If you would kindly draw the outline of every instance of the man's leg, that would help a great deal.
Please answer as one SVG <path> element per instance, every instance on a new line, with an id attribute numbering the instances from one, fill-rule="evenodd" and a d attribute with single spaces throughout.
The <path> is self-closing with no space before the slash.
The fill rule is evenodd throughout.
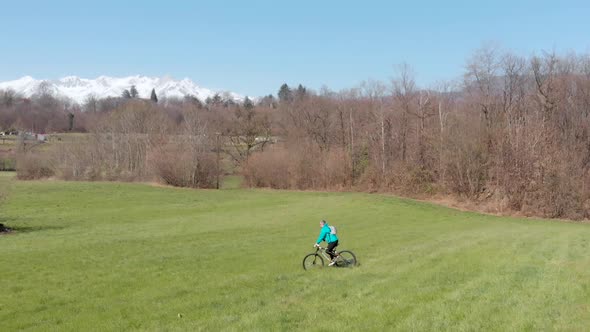
<path id="1" fill-rule="evenodd" d="M 334 249 L 337 245 L 338 247 L 338 241 L 333 242 L 329 243 L 326 251 L 329 255 L 332 260 L 337 256 L 334 253 Z"/>

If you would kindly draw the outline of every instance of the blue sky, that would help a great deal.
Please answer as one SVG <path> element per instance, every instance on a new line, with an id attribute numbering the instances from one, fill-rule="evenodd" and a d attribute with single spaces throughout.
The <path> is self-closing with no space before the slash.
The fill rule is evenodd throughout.
<path id="1" fill-rule="evenodd" d="M 352 87 L 366 79 L 389 80 L 395 73 L 395 65 L 406 62 L 413 66 L 420 85 L 427 86 L 439 80 L 448 80 L 460 77 L 466 60 L 474 50 L 486 43 L 493 42 L 522 55 L 529 55 L 546 50 L 584 53 L 590 51 L 590 1 L 451 1 L 335 1 L 331 0 L 265 1 L 72 1 L 18 1 L 0 0 L 0 81 L 13 80 L 28 74 L 37 78 L 52 79 L 70 75 L 92 78 L 102 75 L 117 76 L 136 75 L 188 77 L 203 87 L 229 90 L 248 95 L 275 93 L 283 82 L 293 85 L 300 83 L 315 89 L 325 85 L 335 90 Z"/>

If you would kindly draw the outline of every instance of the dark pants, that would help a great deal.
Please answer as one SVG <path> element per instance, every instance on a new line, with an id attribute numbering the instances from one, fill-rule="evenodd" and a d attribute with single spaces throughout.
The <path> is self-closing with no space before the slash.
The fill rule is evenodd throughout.
<path id="1" fill-rule="evenodd" d="M 337 241 L 329 243 L 328 242 L 328 246 L 326 250 L 326 251 L 333 260 L 336 255 L 334 253 L 334 248 L 338 246 L 338 239 Z"/>

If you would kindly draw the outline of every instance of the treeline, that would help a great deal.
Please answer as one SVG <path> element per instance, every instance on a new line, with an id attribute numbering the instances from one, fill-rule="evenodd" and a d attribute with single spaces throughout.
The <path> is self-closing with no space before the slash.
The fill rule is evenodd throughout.
<path id="1" fill-rule="evenodd" d="M 455 84 L 444 83 L 430 89 L 421 89 L 416 86 L 412 69 L 401 65 L 397 76 L 388 84 L 370 81 L 355 89 L 339 93 L 323 92 L 318 95 L 287 93 L 288 101 L 280 103 L 278 124 L 285 144 L 253 156 L 244 170 L 249 185 L 281 188 L 314 189 L 348 188 L 414 194 L 440 193 L 461 196 L 486 205 L 497 211 L 518 211 L 525 214 L 578 219 L 590 217 L 590 135 L 590 59 L 588 55 L 559 56 L 553 53 L 525 58 L 492 49 L 480 49 L 469 59 L 463 79 Z"/>
<path id="2" fill-rule="evenodd" d="M 426 89 L 417 87 L 411 67 L 402 64 L 391 82 L 368 81 L 353 89 L 337 92 L 326 90 L 315 92 L 300 86 L 294 89 L 284 84 L 276 95 L 238 103 L 218 98 L 204 102 L 189 97 L 177 102 L 164 104 L 146 100 L 125 100 L 110 110 L 80 113 L 80 117 L 95 117 L 84 128 L 91 133 L 85 141 L 63 145 L 59 156 L 50 167 L 57 176 L 78 179 L 143 179 L 156 177 L 173 185 L 214 188 L 217 174 L 224 171 L 218 167 L 218 153 L 229 157 L 243 174 L 248 186 L 287 189 L 354 190 L 390 192 L 411 195 L 451 195 L 465 198 L 496 211 L 515 212 L 532 215 L 578 219 L 590 217 L 590 57 L 586 55 L 557 55 L 549 52 L 539 56 L 523 57 L 489 48 L 479 50 L 468 60 L 463 78 Z"/>
<path id="3" fill-rule="evenodd" d="M 68 180 L 95 180 L 150 181 L 156 178 L 170 185 L 187 187 L 212 188 L 219 186 L 219 178 L 233 168 L 227 164 L 240 165 L 256 150 L 262 150 L 271 140 L 271 125 L 269 112 L 277 105 L 273 98 L 260 99 L 272 102 L 267 106 L 257 105 L 249 98 L 239 101 L 216 95 L 202 102 L 193 96 L 158 103 L 154 92 L 149 100 L 133 97 L 113 98 L 118 103 L 111 109 L 82 111 L 76 116 L 84 119 L 84 135 L 59 136 L 64 140 L 52 143 L 49 149 L 27 150 L 24 140 L 19 140 L 17 164 L 17 174 L 20 179 L 33 179 L 53 176 Z"/>
<path id="4" fill-rule="evenodd" d="M 125 89 L 119 97 L 99 98 L 93 95 L 87 96 L 82 104 L 76 103 L 69 99 L 58 96 L 49 88 L 47 84 L 42 83 L 31 97 L 25 97 L 12 90 L 0 90 L 0 131 L 12 132 L 17 131 L 25 131 L 35 133 L 89 132 L 93 127 L 94 122 L 105 115 L 123 107 L 130 102 L 143 101 L 149 101 L 154 104 L 158 104 L 164 109 L 177 109 L 189 104 L 202 108 L 212 109 L 221 106 L 228 107 L 240 104 L 227 93 L 217 94 L 200 101 L 196 96 L 188 95 L 183 98 L 164 98 L 160 101 L 154 88 L 149 96 L 140 96 L 135 86 Z M 268 96 L 260 100 L 268 102 Z M 271 96 L 271 103 L 275 102 Z"/>
<path id="5" fill-rule="evenodd" d="M 443 194 L 466 198 L 493 211 L 518 212 L 523 214 L 578 219 L 590 217 L 590 58 L 587 54 L 559 56 L 553 52 L 527 58 L 488 48 L 479 50 L 468 60 L 465 72 L 461 80 L 424 89 L 417 88 L 410 66 L 401 65 L 394 79 L 387 83 L 369 81 L 354 89 L 337 93 L 323 91 L 318 94 L 297 93 L 298 89 L 282 94 L 274 127 L 284 142 L 253 156 L 243 169 L 248 183 L 253 186 L 299 189 L 350 189 L 391 192 L 413 195 Z"/>

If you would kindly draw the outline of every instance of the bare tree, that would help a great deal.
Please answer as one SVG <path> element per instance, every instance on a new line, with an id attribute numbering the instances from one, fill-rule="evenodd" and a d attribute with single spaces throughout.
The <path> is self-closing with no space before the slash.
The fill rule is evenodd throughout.
<path id="1" fill-rule="evenodd" d="M 90 112 L 96 113 L 98 110 L 98 98 L 93 94 L 91 94 L 87 96 L 84 103 L 84 107 L 85 111 Z"/>
<path id="2" fill-rule="evenodd" d="M 386 113 L 385 96 L 387 88 L 382 82 L 372 80 L 361 83 L 361 90 L 365 98 L 367 98 L 369 102 L 369 106 L 378 122 L 378 133 L 380 145 L 380 170 L 382 174 L 385 174 L 388 162 L 386 154 Z"/>
<path id="3" fill-rule="evenodd" d="M 229 155 L 233 158 L 236 163 L 241 164 L 248 161 L 249 157 L 255 149 L 263 150 L 265 146 L 271 142 L 271 128 L 269 120 L 266 116 L 257 112 L 253 105 L 250 107 L 243 107 L 237 106 L 227 123 L 223 135 L 228 138 L 231 147 L 228 151 Z"/>
<path id="4" fill-rule="evenodd" d="M 401 156 L 402 161 L 406 162 L 408 145 L 407 141 L 410 129 L 409 122 L 409 115 L 414 112 L 414 106 L 417 95 L 417 91 L 414 77 L 414 73 L 411 67 L 407 64 L 401 64 L 398 68 L 398 76 L 392 81 L 393 89 L 393 96 L 400 114 L 399 129 Z"/>
<path id="5" fill-rule="evenodd" d="M 486 127 L 491 127 L 492 123 L 492 117 L 496 116 L 495 112 L 498 105 L 497 97 L 498 95 L 498 72 L 501 66 L 500 52 L 498 47 L 489 45 L 478 49 L 468 61 L 466 67 L 467 71 L 465 75 L 465 89 L 472 99 L 479 107 L 485 119 Z"/>
<path id="6" fill-rule="evenodd" d="M 556 106 L 556 79 L 558 59 L 555 53 L 545 53 L 543 57 L 533 56 L 530 62 L 536 89 L 537 100 L 543 110 L 543 121 L 545 122 L 549 120 Z"/>

